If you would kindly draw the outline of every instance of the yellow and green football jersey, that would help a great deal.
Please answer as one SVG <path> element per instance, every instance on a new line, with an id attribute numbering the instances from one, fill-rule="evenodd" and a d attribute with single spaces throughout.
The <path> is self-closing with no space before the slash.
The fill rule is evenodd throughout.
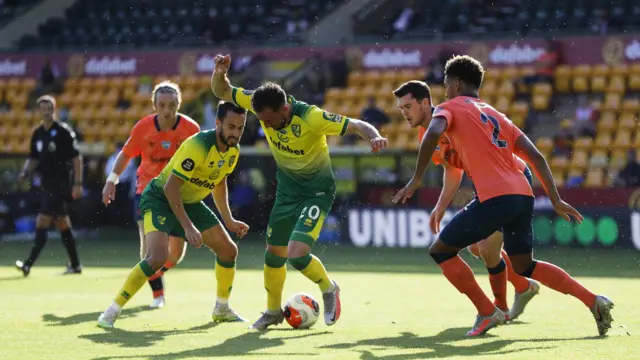
<path id="1" fill-rule="evenodd" d="M 230 147 L 223 153 L 219 151 L 216 142 L 216 130 L 208 130 L 196 134 L 185 140 L 159 175 L 150 182 L 151 190 L 163 192 L 163 187 L 172 173 L 186 182 L 180 188 L 182 201 L 187 204 L 200 202 L 210 194 L 214 187 L 220 183 L 227 175 L 231 174 L 237 165 L 239 154 L 239 147 Z"/>
<path id="2" fill-rule="evenodd" d="M 349 118 L 324 111 L 316 106 L 295 100 L 292 96 L 288 96 L 292 117 L 290 124 L 281 130 L 276 130 L 266 127 L 262 121 L 260 122 L 278 167 L 278 192 L 293 194 L 321 195 L 327 192 L 335 192 L 335 180 L 331 165 L 329 150 L 326 138 L 327 135 L 344 135 L 347 129 Z M 232 88 L 232 99 L 237 105 L 255 113 L 251 103 L 251 98 L 253 91 L 240 88 Z"/>

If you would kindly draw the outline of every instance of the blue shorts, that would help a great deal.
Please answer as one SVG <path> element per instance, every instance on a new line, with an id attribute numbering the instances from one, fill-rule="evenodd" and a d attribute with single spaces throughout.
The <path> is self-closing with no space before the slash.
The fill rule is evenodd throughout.
<path id="1" fill-rule="evenodd" d="M 143 219 L 140 208 L 140 202 L 141 194 L 135 194 L 133 203 L 134 205 L 134 219 L 136 222 L 140 221 L 144 220 Z"/>
<path id="2" fill-rule="evenodd" d="M 455 247 L 462 249 L 487 238 L 496 231 L 502 231 L 505 251 L 509 254 L 528 254 L 533 252 L 533 228 L 532 223 L 533 219 L 534 197 L 522 195 L 503 195 L 481 202 L 477 199 L 473 200 L 447 224 L 440 234 L 440 240 L 448 246 Z"/>

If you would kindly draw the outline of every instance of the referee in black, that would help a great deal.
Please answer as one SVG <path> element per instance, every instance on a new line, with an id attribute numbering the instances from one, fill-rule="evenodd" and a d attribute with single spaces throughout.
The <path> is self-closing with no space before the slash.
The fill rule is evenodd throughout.
<path id="1" fill-rule="evenodd" d="M 82 157 L 79 152 L 75 133 L 65 124 L 61 123 L 55 118 L 56 102 L 53 97 L 47 95 L 39 98 L 37 102 L 38 111 L 41 117 L 41 125 L 34 131 L 31 139 L 30 154 L 19 176 L 19 181 L 23 181 L 35 171 L 39 173 L 41 178 L 42 198 L 41 206 L 37 216 L 35 241 L 29 257 L 24 261 L 16 261 L 16 267 L 23 272 L 25 277 L 29 275 L 31 268 L 41 252 L 47 241 L 47 231 L 53 222 L 61 235 L 62 241 L 68 253 L 69 261 L 65 274 L 81 274 L 81 268 L 68 214 L 67 204 L 72 200 L 81 197 L 83 192 L 82 183 L 83 176 Z"/>

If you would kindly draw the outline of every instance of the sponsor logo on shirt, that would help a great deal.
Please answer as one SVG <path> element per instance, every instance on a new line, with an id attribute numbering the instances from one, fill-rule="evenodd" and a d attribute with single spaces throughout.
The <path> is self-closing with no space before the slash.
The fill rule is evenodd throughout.
<path id="1" fill-rule="evenodd" d="M 213 190 L 215 186 L 215 184 L 205 179 L 205 180 L 198 178 L 191 178 L 190 181 L 190 183 L 195 185 L 201 187 L 207 188 Z"/>
<path id="2" fill-rule="evenodd" d="M 271 142 L 273 146 L 279 150 L 293 154 L 298 155 L 305 155 L 305 151 L 301 149 L 293 149 L 287 145 L 284 144 L 270 137 Z"/>
<path id="3" fill-rule="evenodd" d="M 181 165 L 182 169 L 186 171 L 192 171 L 194 168 L 195 164 L 193 160 L 189 158 L 188 158 L 184 160 Z"/>

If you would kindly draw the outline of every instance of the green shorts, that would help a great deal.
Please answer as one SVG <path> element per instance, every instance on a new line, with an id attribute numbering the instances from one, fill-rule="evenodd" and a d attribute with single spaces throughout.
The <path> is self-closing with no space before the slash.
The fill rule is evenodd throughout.
<path id="1" fill-rule="evenodd" d="M 181 237 L 185 236 L 184 230 L 177 219 L 164 195 L 148 186 L 142 194 L 140 200 L 140 210 L 143 217 L 145 234 L 155 231 L 163 232 L 173 236 Z M 183 205 L 186 213 L 197 229 L 202 232 L 218 225 L 219 221 L 215 214 L 211 209 L 202 202 Z"/>
<path id="2" fill-rule="evenodd" d="M 319 237 L 324 221 L 332 206 L 336 195 L 332 192 L 329 194 L 312 197 L 294 197 L 278 194 L 270 216 L 267 232 L 267 244 L 278 246 L 287 246 L 290 241 L 298 241 L 306 244 L 312 246 Z"/>

